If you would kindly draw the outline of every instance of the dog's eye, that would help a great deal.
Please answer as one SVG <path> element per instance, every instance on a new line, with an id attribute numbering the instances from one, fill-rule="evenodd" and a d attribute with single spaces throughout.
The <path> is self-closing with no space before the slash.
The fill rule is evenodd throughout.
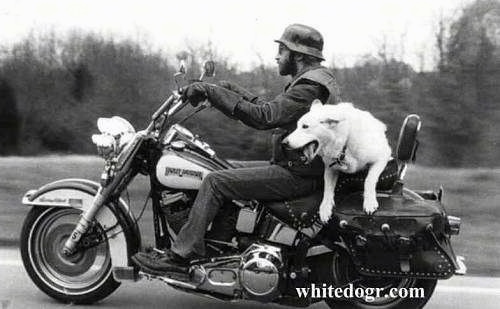
<path id="1" fill-rule="evenodd" d="M 303 129 L 307 129 L 309 126 L 305 124 L 303 124 L 302 127 Z"/>

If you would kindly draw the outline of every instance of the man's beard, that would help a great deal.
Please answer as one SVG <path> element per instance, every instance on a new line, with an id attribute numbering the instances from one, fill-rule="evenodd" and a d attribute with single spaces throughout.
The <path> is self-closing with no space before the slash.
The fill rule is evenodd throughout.
<path id="1" fill-rule="evenodd" d="M 282 76 L 290 75 L 293 76 L 297 74 L 297 64 L 295 60 L 294 59 L 293 55 L 290 55 L 286 60 L 286 61 L 282 63 L 279 67 L 279 74 Z"/>

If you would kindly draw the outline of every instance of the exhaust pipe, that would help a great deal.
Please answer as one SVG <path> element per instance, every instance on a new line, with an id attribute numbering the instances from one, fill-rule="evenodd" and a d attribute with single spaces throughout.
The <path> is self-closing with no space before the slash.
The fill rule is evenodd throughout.
<path id="1" fill-rule="evenodd" d="M 458 235 L 460 230 L 461 220 L 459 217 L 451 216 L 448 215 L 447 218 L 447 223 L 445 229 L 446 233 L 450 235 Z"/>

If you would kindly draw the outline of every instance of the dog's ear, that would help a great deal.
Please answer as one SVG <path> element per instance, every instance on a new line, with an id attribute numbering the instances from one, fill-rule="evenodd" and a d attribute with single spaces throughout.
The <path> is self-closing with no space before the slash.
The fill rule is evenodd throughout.
<path id="1" fill-rule="evenodd" d="M 313 101 L 310 108 L 311 111 L 323 105 L 323 103 L 318 99 L 317 99 L 313 100 Z"/>

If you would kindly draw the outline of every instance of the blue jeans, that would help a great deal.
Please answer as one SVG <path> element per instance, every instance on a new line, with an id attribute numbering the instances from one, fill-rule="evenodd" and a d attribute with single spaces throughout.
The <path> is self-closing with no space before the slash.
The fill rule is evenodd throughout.
<path id="1" fill-rule="evenodd" d="M 251 166 L 226 170 L 222 170 L 209 173 L 203 180 L 187 221 L 179 232 L 175 241 L 172 245 L 172 251 L 181 256 L 187 257 L 193 254 L 204 256 L 205 252 L 204 236 L 208 227 L 222 206 L 233 200 L 243 200 L 274 201 L 291 199 L 308 195 L 315 191 L 320 183 L 320 179 L 316 178 L 301 177 L 280 166 L 253 162 L 248 164 L 234 164 L 238 166 Z"/>

